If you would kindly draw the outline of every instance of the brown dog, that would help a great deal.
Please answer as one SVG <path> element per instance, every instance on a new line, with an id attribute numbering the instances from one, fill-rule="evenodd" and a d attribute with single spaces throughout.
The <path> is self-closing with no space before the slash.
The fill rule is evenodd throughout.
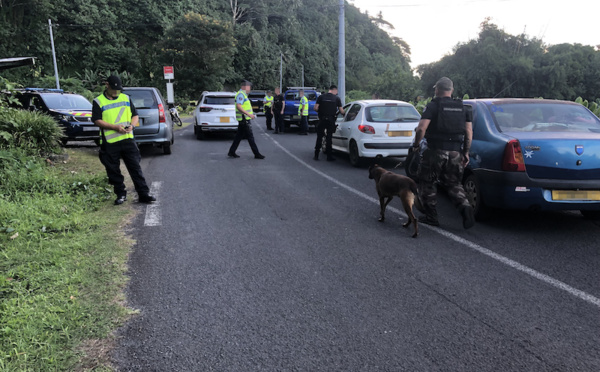
<path id="1" fill-rule="evenodd" d="M 412 222 L 414 225 L 414 233 L 411 237 L 416 238 L 418 235 L 418 223 L 413 211 L 413 205 L 422 211 L 422 207 L 417 192 L 417 185 L 412 179 L 386 170 L 375 163 L 369 169 L 369 178 L 375 180 L 377 193 L 378 193 L 380 204 L 380 216 L 379 221 L 382 222 L 385 220 L 385 209 L 395 195 L 400 197 L 405 211 L 408 216 L 408 222 L 404 223 L 403 227 L 407 228 Z"/>

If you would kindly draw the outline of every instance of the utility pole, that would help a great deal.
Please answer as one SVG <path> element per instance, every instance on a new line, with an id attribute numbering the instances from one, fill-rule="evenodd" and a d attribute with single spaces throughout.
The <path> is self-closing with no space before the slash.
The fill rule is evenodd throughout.
<path id="1" fill-rule="evenodd" d="M 54 43 L 52 26 L 51 19 L 48 19 L 49 25 L 49 30 L 50 34 L 51 44 L 53 59 L 55 75 L 57 89 L 60 89 L 59 77 L 58 72 L 56 57 L 55 48 Z"/>
<path id="2" fill-rule="evenodd" d="M 340 98 L 343 105 L 345 104 L 345 25 L 344 4 L 345 0 L 339 0 L 339 35 L 338 58 L 338 94 Z"/>
<path id="3" fill-rule="evenodd" d="M 301 83 L 301 87 L 304 88 L 304 66 L 302 65 L 301 64 L 302 68 L 302 72 Z"/>
<path id="4" fill-rule="evenodd" d="M 282 53 L 280 50 L 280 82 L 279 86 L 280 90 L 280 94 L 284 93 L 283 92 L 282 87 L 282 61 L 283 61 L 282 57 Z"/>

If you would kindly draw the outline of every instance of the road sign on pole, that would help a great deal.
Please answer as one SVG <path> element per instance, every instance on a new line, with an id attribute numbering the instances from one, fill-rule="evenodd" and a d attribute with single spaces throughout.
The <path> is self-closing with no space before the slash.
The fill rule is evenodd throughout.
<path id="1" fill-rule="evenodd" d="M 174 70 L 173 66 L 164 66 L 163 69 L 164 75 L 164 79 L 169 80 L 175 79 L 174 78 Z"/>

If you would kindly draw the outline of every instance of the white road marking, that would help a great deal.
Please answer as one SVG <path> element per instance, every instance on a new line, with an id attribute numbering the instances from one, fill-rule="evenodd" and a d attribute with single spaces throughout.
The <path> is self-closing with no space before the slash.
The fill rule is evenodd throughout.
<path id="1" fill-rule="evenodd" d="M 463 245 L 512 268 L 522 272 L 545 283 L 570 294 L 599 308 L 600 308 L 600 299 L 594 296 L 526 266 L 461 237 L 440 228 L 422 224 L 419 226 L 424 227 L 432 230 L 447 238 Z M 349 186 L 310 165 L 295 155 L 269 135 L 269 138 L 282 150 L 295 160 L 307 168 L 328 180 L 366 200 L 379 205 L 379 200 Z M 392 212 L 407 218 L 405 213 L 393 207 L 388 207 Z"/>
<path id="2" fill-rule="evenodd" d="M 162 181 L 152 182 L 150 189 L 150 195 L 156 196 L 157 200 L 151 204 L 147 205 L 144 226 L 162 226 L 162 219 L 160 207 L 160 191 L 162 187 Z"/>

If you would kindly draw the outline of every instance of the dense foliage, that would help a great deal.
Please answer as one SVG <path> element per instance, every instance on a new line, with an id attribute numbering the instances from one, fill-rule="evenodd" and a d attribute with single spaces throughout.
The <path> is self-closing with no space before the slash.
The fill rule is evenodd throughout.
<path id="1" fill-rule="evenodd" d="M 174 0 L 170 1 L 136 0 L 125 2 L 118 0 L 0 0 L 0 40 L 0 56 L 36 56 L 39 62 L 35 70 L 17 69 L 2 74 L 11 80 L 31 84 L 41 76 L 53 74 L 48 19 L 52 19 L 60 76 L 77 77 L 84 81 L 88 90 L 95 91 L 101 76 L 108 71 L 126 72 L 140 85 L 163 86 L 162 65 L 175 65 L 176 95 L 196 99 L 204 89 L 236 88 L 240 79 L 250 79 L 258 89 L 278 86 L 280 54 L 283 58 L 284 86 L 300 84 L 302 65 L 305 73 L 305 85 L 322 88 L 337 81 L 338 0 Z M 415 95 L 416 81 L 409 70 L 409 46 L 398 38 L 391 38 L 381 26 L 387 24 L 381 16 L 371 17 L 346 3 L 347 90 L 360 90 L 370 94 L 376 91 L 385 97 L 410 99 Z"/>
<path id="2" fill-rule="evenodd" d="M 591 47 L 578 44 L 545 45 L 541 40 L 524 35 L 509 35 L 487 20 L 482 23 L 478 38 L 456 46 L 453 54 L 446 56 L 436 63 L 419 66 L 418 71 L 421 75 L 421 86 L 426 95 L 432 95 L 434 82 L 441 76 L 447 76 L 454 80 L 457 97 L 467 93 L 473 98 L 482 97 L 543 97 L 549 99 L 560 99 L 573 100 L 581 96 L 591 101 L 600 98 L 600 52 Z"/>

